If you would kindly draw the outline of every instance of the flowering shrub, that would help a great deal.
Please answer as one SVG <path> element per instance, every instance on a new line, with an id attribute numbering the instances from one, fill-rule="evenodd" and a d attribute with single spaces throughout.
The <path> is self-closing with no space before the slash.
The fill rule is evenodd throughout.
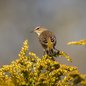
<path id="1" fill-rule="evenodd" d="M 65 64 L 60 64 L 60 63 L 54 60 L 52 60 L 52 57 L 47 56 L 49 55 L 45 55 L 41 58 L 40 58 L 34 53 L 29 51 L 29 48 L 28 41 L 27 39 L 24 43 L 22 48 L 19 54 L 18 55 L 18 59 L 14 61 L 12 61 L 10 65 L 5 65 L 0 68 L 0 86 L 75 86 L 79 85 L 82 86 L 86 86 L 86 75 L 80 74 L 76 67 L 69 66 L 63 65 Z M 68 61 L 71 61 L 70 57 L 66 54 L 64 52 L 60 52 L 59 55 L 66 57 Z"/>
<path id="2" fill-rule="evenodd" d="M 68 45 L 86 45 L 86 40 L 85 39 L 83 40 L 70 42 L 69 41 Z"/>

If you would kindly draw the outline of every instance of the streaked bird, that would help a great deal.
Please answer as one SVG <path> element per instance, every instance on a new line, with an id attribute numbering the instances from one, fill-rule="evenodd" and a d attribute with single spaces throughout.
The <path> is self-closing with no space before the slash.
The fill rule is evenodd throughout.
<path id="1" fill-rule="evenodd" d="M 40 26 L 39 26 L 35 28 L 33 32 L 35 32 L 38 36 L 39 41 L 42 46 L 43 47 L 45 52 L 50 56 L 54 56 L 52 55 L 56 54 L 57 50 L 55 49 L 56 43 L 56 38 L 54 34 L 52 32 L 45 28 Z"/>

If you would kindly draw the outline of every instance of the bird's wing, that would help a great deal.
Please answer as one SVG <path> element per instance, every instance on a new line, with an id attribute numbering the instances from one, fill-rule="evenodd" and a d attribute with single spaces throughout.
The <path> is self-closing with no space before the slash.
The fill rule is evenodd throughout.
<path id="1" fill-rule="evenodd" d="M 48 39 L 47 46 L 48 50 L 54 49 L 53 48 L 53 43 L 49 37 Z"/>
<path id="2" fill-rule="evenodd" d="M 52 47 L 56 45 L 56 38 L 54 34 L 52 32 L 48 31 L 44 31 L 39 37 L 39 40 L 43 46 L 49 47 L 53 46 Z"/>

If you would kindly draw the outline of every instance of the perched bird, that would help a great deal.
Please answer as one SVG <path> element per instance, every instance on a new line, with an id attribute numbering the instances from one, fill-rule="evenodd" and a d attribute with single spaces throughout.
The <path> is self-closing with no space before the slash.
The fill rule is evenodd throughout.
<path id="1" fill-rule="evenodd" d="M 43 47 L 45 52 L 50 56 L 52 56 L 57 53 L 55 52 L 58 50 L 55 49 L 56 43 L 56 38 L 54 34 L 50 31 L 47 29 L 40 26 L 39 26 L 35 28 L 33 32 L 35 32 L 38 36 L 39 41 L 42 46 Z"/>

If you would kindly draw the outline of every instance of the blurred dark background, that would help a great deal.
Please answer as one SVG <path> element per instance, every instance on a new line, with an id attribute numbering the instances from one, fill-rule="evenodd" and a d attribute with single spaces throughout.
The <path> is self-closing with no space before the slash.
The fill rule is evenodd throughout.
<path id="1" fill-rule="evenodd" d="M 84 46 L 78 46 L 70 45 L 72 46 L 67 46 L 67 42 L 73 41 L 77 41 L 82 39 L 86 39 L 86 0 L 0 0 L 0 66 L 1 66 L 5 64 L 10 64 L 11 61 L 16 59 L 18 58 L 17 55 L 19 52 L 22 46 L 24 40 L 27 39 L 29 40 L 30 50 L 31 51 L 35 52 L 38 56 L 42 56 L 43 54 L 43 50 L 37 39 L 36 34 L 33 34 L 29 32 L 34 29 L 37 26 L 43 26 L 54 32 L 57 38 L 57 49 L 64 51 L 70 55 L 72 57 L 73 61 L 72 63 L 68 62 L 65 58 L 57 58 L 57 61 L 68 65 L 77 66 L 81 73 L 86 73 L 86 47 Z"/>

